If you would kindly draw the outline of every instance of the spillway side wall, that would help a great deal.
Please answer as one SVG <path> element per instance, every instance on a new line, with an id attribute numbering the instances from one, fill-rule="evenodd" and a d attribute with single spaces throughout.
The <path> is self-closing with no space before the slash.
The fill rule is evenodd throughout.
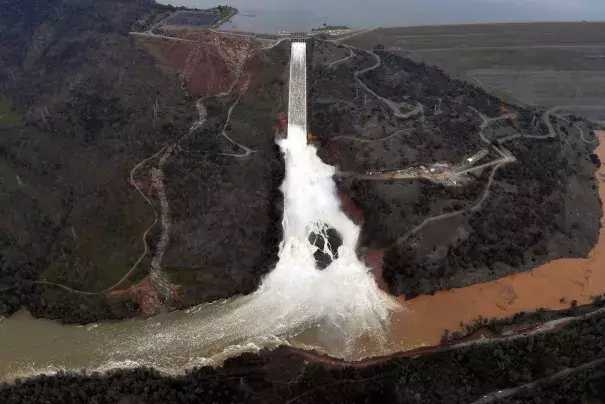
<path id="1" fill-rule="evenodd" d="M 306 42 L 293 42 L 291 49 L 290 76 L 289 95 L 288 124 L 302 129 L 302 133 L 307 134 L 307 90 L 306 85 L 307 77 L 306 54 Z"/>

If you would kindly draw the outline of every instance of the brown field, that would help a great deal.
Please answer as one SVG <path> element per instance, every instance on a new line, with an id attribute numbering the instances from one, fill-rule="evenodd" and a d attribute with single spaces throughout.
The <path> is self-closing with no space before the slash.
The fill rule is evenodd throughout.
<path id="1" fill-rule="evenodd" d="M 605 106 L 605 23 L 527 23 L 523 24 L 488 24 L 377 29 L 344 42 L 365 49 L 381 43 L 389 50 L 397 52 L 411 58 L 440 66 L 452 76 L 470 81 L 482 86 L 508 101 L 544 107 L 561 106 Z"/>

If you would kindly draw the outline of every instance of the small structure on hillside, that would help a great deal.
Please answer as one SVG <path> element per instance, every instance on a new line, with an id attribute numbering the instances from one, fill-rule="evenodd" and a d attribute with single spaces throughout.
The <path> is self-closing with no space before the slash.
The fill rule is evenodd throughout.
<path id="1" fill-rule="evenodd" d="M 466 159 L 467 164 L 474 164 L 478 162 L 478 161 L 482 159 L 489 154 L 489 150 L 485 148 L 484 148 L 472 156 Z"/>
<path id="2" fill-rule="evenodd" d="M 283 38 L 287 38 L 289 37 L 292 41 L 293 42 L 306 42 L 309 36 L 310 35 L 306 32 L 295 32 L 279 31 L 276 36 Z"/>

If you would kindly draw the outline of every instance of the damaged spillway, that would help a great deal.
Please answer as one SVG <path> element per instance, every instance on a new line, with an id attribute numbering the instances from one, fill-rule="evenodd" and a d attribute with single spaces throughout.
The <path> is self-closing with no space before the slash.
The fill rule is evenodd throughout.
<path id="1" fill-rule="evenodd" d="M 292 46 L 290 72 L 289 121 L 287 138 L 280 141 L 279 145 L 285 156 L 286 175 L 282 188 L 285 202 L 283 223 L 284 235 L 278 265 L 262 285 L 283 294 L 285 301 L 290 301 L 292 319 L 299 321 L 307 317 L 306 324 L 320 323 L 341 333 L 343 348 L 347 351 L 357 338 L 365 334 L 380 339 L 390 311 L 397 306 L 391 298 L 379 290 L 365 265 L 358 259 L 355 250 L 361 230 L 341 210 L 333 177 L 336 168 L 325 164 L 318 158 L 316 148 L 307 144 L 307 133 L 306 44 L 294 42 Z M 337 355 L 347 356 L 346 352 L 332 353 Z M 318 265 L 326 269 L 317 271 Z"/>
<path id="2" fill-rule="evenodd" d="M 380 290 L 366 267 L 358 258 L 355 251 L 360 230 L 341 210 L 333 177 L 336 168 L 325 164 L 317 156 L 315 147 L 307 144 L 306 44 L 294 42 L 292 46 L 290 73 L 289 120 L 287 138 L 280 140 L 279 145 L 285 157 L 286 175 L 281 189 L 284 195 L 283 239 L 277 265 L 265 278 L 257 291 L 250 295 L 202 305 L 184 312 L 166 313 L 149 319 L 102 323 L 97 326 L 80 327 L 59 325 L 50 321 L 29 319 L 27 328 L 13 326 L 20 317 L 6 319 L 0 327 L 0 341 L 23 341 L 12 346 L 0 346 L 0 379 L 9 380 L 17 376 L 61 369 L 74 370 L 104 370 L 117 367 L 149 365 L 171 373 L 178 373 L 197 365 L 217 363 L 229 356 L 264 347 L 273 347 L 288 341 L 307 330 L 319 327 L 328 332 L 334 344 L 321 347 L 329 354 L 350 359 L 359 359 L 352 350 L 359 336 L 369 336 L 380 342 L 389 318 L 390 310 L 398 307 L 394 300 Z"/>

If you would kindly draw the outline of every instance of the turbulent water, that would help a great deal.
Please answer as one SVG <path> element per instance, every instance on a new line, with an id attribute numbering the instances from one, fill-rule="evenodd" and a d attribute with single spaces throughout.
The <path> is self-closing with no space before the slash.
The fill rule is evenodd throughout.
<path id="1" fill-rule="evenodd" d="M 313 146 L 307 145 L 306 110 L 306 43 L 293 43 L 290 76 L 289 117 L 288 136 L 279 143 L 286 160 L 286 176 L 282 189 L 285 198 L 284 223 L 284 238 L 277 267 L 267 278 L 260 290 L 267 289 L 267 297 L 279 293 L 288 305 L 287 316 L 299 319 L 307 317 L 308 321 L 315 322 L 320 320 L 341 330 L 344 337 L 352 340 L 366 333 L 379 333 L 388 319 L 389 310 L 396 305 L 389 297 L 379 290 L 364 264 L 359 261 L 355 252 L 360 230 L 341 210 L 333 179 L 335 168 L 325 164 L 319 159 Z M 317 271 L 313 255 L 315 248 L 309 241 L 309 236 L 313 233 L 325 235 L 328 228 L 334 228 L 342 237 L 342 243 L 334 260 L 324 271 Z M 327 236 L 324 245 L 329 243 Z"/>
<path id="2" fill-rule="evenodd" d="M 380 341 L 391 310 L 398 307 L 395 301 L 379 290 L 365 265 L 357 259 L 355 250 L 360 230 L 341 210 L 333 180 L 334 168 L 325 164 L 317 157 L 315 147 L 307 145 L 306 56 L 306 43 L 293 43 L 290 71 L 289 118 L 288 137 L 279 141 L 286 163 L 286 176 L 282 186 L 285 202 L 283 223 L 284 235 L 276 267 L 263 281 L 258 290 L 250 295 L 199 306 L 191 310 L 160 315 L 150 319 L 103 323 L 89 327 L 63 326 L 50 321 L 33 319 L 22 313 L 5 320 L 0 327 L 0 379 L 10 380 L 18 376 L 65 369 L 72 370 L 104 370 L 116 367 L 150 365 L 171 373 L 177 373 L 193 366 L 217 362 L 243 351 L 275 346 L 311 328 L 322 327 L 329 335 L 329 344 L 322 348 L 335 356 L 351 357 L 355 340 L 365 335 Z M 333 259 L 322 272 L 317 268 L 314 256 L 317 248 L 309 240 L 311 234 L 325 237 L 322 249 Z M 328 229 L 336 230 L 342 238 L 342 244 L 335 253 L 329 248 Z"/>

